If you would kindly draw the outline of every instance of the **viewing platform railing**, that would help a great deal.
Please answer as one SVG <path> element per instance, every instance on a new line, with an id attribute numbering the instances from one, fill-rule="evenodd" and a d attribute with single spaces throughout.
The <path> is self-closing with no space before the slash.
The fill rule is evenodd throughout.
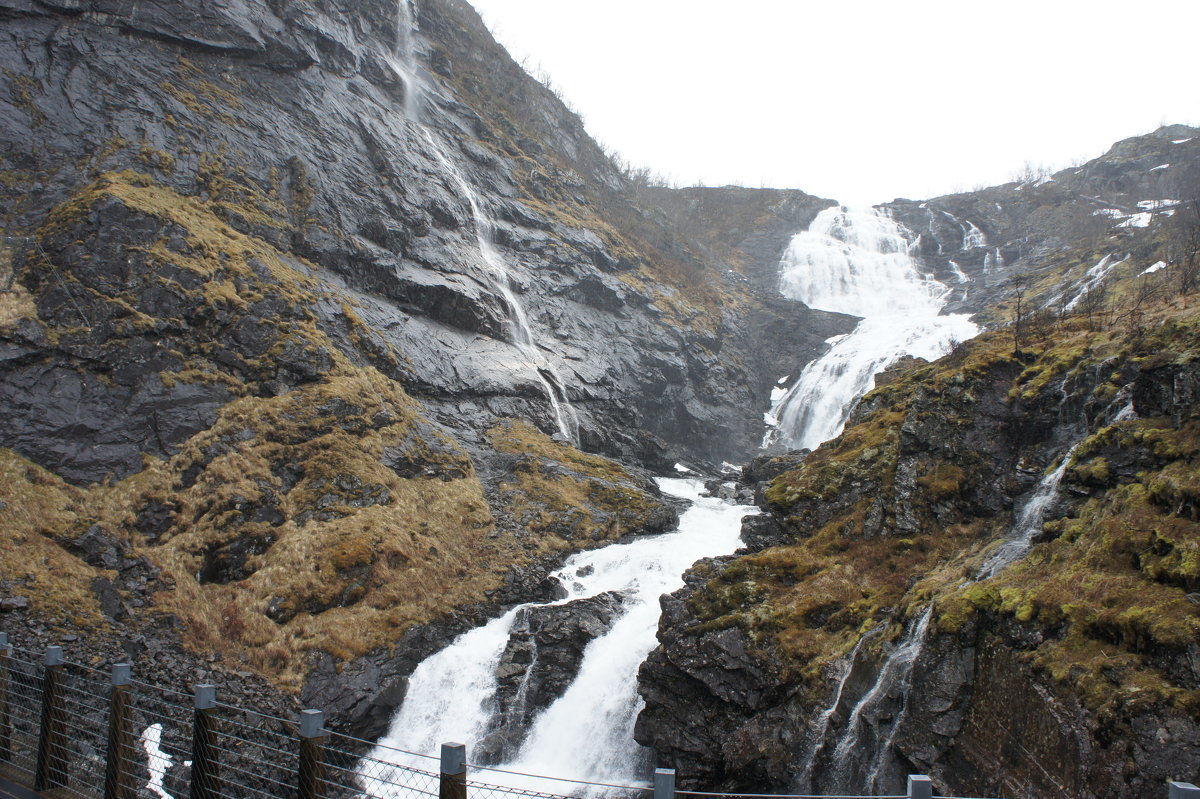
<path id="1" fill-rule="evenodd" d="M 86 799 L 247 799 L 552 799 L 675 799 L 719 797 L 723 799 L 977 799 L 936 796 L 929 776 L 909 775 L 905 795 L 857 795 L 747 794 L 676 790 L 674 769 L 656 768 L 652 785 L 620 785 L 524 773 L 468 763 L 463 743 L 444 743 L 438 755 L 409 752 L 326 730 L 322 710 L 303 710 L 296 719 L 285 719 L 220 702 L 214 684 L 198 684 L 191 693 L 135 680 L 131 664 L 117 664 L 109 672 L 64 660 L 61 647 L 51 646 L 39 657 L 15 650 L 0 632 L 0 798 L 15 784 L 46 796 Z M 1165 786 L 1168 799 L 1200 799 L 1200 787 L 1174 781 Z"/>

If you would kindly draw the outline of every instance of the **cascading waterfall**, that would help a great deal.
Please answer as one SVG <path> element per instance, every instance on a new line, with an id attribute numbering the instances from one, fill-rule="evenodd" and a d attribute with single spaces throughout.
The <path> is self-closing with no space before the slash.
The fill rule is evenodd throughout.
<path id="1" fill-rule="evenodd" d="M 887 722 L 876 717 L 882 704 L 896 694 L 906 700 L 911 686 L 913 667 L 922 650 L 932 613 L 932 606 L 928 606 L 912 625 L 904 637 L 894 648 L 882 665 L 876 682 L 854 706 L 848 719 L 846 728 L 832 755 L 831 771 L 837 790 L 860 790 L 859 785 L 864 785 L 866 790 L 874 790 L 885 757 L 890 747 L 892 736 L 903 712 L 895 717 L 892 724 L 883 729 Z M 867 769 L 866 781 L 862 776 Z"/>
<path id="2" fill-rule="evenodd" d="M 811 790 L 810 780 L 817 760 L 824 752 L 832 720 L 840 705 L 860 650 L 870 636 L 864 633 L 858 640 L 848 656 L 839 661 L 839 677 L 832 701 L 817 717 L 813 726 L 806 758 L 799 771 L 801 781 L 800 790 Z"/>
<path id="3" fill-rule="evenodd" d="M 997 574 L 1007 566 L 1024 556 L 1031 547 L 1033 538 L 1042 530 L 1045 513 L 1057 496 L 1062 479 L 1079 444 L 1075 443 L 1067 450 L 1058 466 L 1041 480 L 1034 492 L 1021 508 L 1013 528 L 1013 535 L 988 557 L 977 572 L 972 582 L 987 579 Z"/>
<path id="4" fill-rule="evenodd" d="M 949 290 L 942 283 L 920 273 L 900 227 L 883 210 L 833 207 L 820 212 L 808 229 L 793 238 L 781 262 L 781 292 L 813 308 L 864 317 L 852 333 L 829 340 L 830 350 L 806 366 L 793 386 L 773 405 L 767 420 L 775 424 L 764 440 L 764 445 L 778 443 L 790 447 L 811 449 L 840 433 L 857 399 L 872 387 L 875 375 L 906 354 L 932 360 L 948 352 L 954 343 L 974 337 L 980 329 L 964 314 L 940 315 Z"/>
<path id="5" fill-rule="evenodd" d="M 703 484 L 696 480 L 663 478 L 658 481 L 665 492 L 694 502 L 681 516 L 679 530 L 576 554 L 554 575 L 568 595 L 545 605 L 558 605 L 612 591 L 623 593 L 622 613 L 608 632 L 588 644 L 577 676 L 564 693 L 534 719 L 515 759 L 500 766 L 512 770 L 626 784 L 645 782 L 645 753 L 631 735 L 641 703 L 636 691 L 636 671 L 656 643 L 660 596 L 683 586 L 682 573 L 699 558 L 731 552 L 740 544 L 740 519 L 756 509 L 702 496 Z M 521 605 L 480 628 L 465 633 L 420 664 L 410 677 L 407 695 L 387 734 L 372 757 L 395 760 L 394 749 L 433 754 L 444 741 L 478 742 L 501 719 L 497 719 L 497 668 L 518 614 L 530 605 Z M 364 789 L 374 796 L 391 797 L 386 782 L 374 781 Z M 494 778 L 520 786 L 520 778 L 496 774 Z"/>
<path id="6" fill-rule="evenodd" d="M 511 274 L 503 258 L 493 245 L 495 222 L 483 210 L 477 193 L 431 132 L 420 120 L 420 99 L 423 89 L 413 58 L 413 32 L 415 28 L 415 19 L 409 0 L 399 0 L 397 15 L 397 35 L 394 58 L 389 59 L 393 69 L 405 84 L 405 114 L 427 145 L 445 174 L 449 177 L 470 208 L 482 268 L 490 289 L 502 298 L 507 309 L 511 330 L 509 341 L 521 355 L 521 362 L 513 364 L 514 368 L 526 367 L 548 399 L 558 433 L 575 445 L 579 444 L 579 419 L 566 394 L 566 383 L 552 361 L 538 346 L 524 306 L 513 289 Z"/>

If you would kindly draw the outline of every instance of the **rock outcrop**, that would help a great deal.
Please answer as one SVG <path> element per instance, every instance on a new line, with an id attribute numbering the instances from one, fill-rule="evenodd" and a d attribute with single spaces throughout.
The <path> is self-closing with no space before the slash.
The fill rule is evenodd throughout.
<path id="1" fill-rule="evenodd" d="M 596 596 L 557 605 L 531 607 L 519 612 L 497 669 L 498 682 L 496 728 L 476 744 L 473 751 L 481 763 L 502 762 L 515 756 L 535 716 L 565 692 L 578 673 L 585 649 L 590 642 L 609 631 L 622 611 L 622 596 L 616 592 L 606 592 Z"/>
<path id="2" fill-rule="evenodd" d="M 1192 597 L 1199 578 L 1187 557 L 1200 539 L 1185 475 L 1195 469 L 1194 322 L 1179 302 L 1154 305 L 1155 324 L 1095 332 L 1079 317 L 1062 322 L 1055 337 L 1013 356 L 1011 331 L 985 334 L 936 364 L 916 365 L 864 398 L 844 433 L 773 478 L 764 493 L 770 521 L 749 520 L 751 553 L 696 566 L 685 588 L 665 600 L 659 645 L 639 673 L 645 703 L 636 734 L 665 763 L 707 789 L 891 792 L 908 772 L 931 773 L 943 794 L 1130 797 L 1157 791 L 1165 779 L 1192 779 L 1196 771 L 1199 617 Z M 1064 457 L 1062 484 L 1029 531 L 1029 552 L 990 578 L 980 568 L 1014 530 L 1018 511 Z M 768 460 L 747 471 L 772 470 Z"/>

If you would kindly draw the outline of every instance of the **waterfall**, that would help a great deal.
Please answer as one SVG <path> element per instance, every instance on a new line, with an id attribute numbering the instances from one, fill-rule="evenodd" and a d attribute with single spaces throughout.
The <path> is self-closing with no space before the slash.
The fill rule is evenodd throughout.
<path id="1" fill-rule="evenodd" d="M 940 315 L 949 289 L 931 277 L 921 274 L 900 226 L 880 209 L 851 209 L 836 206 L 820 212 L 808 229 L 794 236 L 781 261 L 781 292 L 812 307 L 864 317 L 853 332 L 829 340 L 829 351 L 806 366 L 793 386 L 775 402 L 768 415 L 778 423 L 764 438 L 764 445 L 778 443 L 795 448 L 814 448 L 840 432 L 856 401 L 873 386 L 874 376 L 904 355 L 933 359 L 945 354 L 957 342 L 974 337 L 979 329 L 965 314 Z"/>
<path id="2" fill-rule="evenodd" d="M 844 731 L 834 750 L 830 767 L 836 789 L 845 791 L 872 790 L 903 714 L 911 686 L 914 665 L 922 650 L 932 613 L 932 606 L 927 606 L 920 617 L 913 623 L 885 660 L 874 685 L 860 698 L 851 711 Z M 902 703 L 900 712 L 889 718 L 883 708 L 886 702 L 897 699 Z M 862 773 L 869 767 L 865 782 Z M 864 755 L 871 757 L 864 762 Z"/>
<path id="3" fill-rule="evenodd" d="M 555 366 L 538 348 L 523 305 L 512 288 L 510 274 L 504 261 L 493 244 L 494 221 L 483 212 L 477 194 L 429 131 L 423 126 L 418 129 L 445 172 L 454 182 L 462 196 L 467 200 L 473 219 L 478 249 L 490 288 L 502 297 L 509 311 L 509 319 L 512 325 L 510 340 L 532 369 L 532 375 L 539 383 L 549 402 L 559 434 L 578 446 L 578 418 L 565 393 L 565 383 Z"/>
<path id="4" fill-rule="evenodd" d="M 636 690 L 636 671 L 656 644 L 660 595 L 682 588 L 684 571 L 700 558 L 732 552 L 740 543 L 740 519 L 756 509 L 702 496 L 703 484 L 697 480 L 659 478 L 659 483 L 665 493 L 693 501 L 681 517 L 678 530 L 573 555 L 554 576 L 568 595 L 545 605 L 557 605 L 615 590 L 625 595 L 620 616 L 608 631 L 587 645 L 577 676 L 565 692 L 534 719 L 515 759 L 500 766 L 512 770 L 626 784 L 646 782 L 646 752 L 632 739 L 633 726 L 642 704 Z M 454 740 L 472 744 L 503 720 L 497 718 L 497 667 L 519 612 L 533 605 L 521 605 L 478 629 L 462 634 L 444 649 L 423 661 L 411 675 L 406 698 L 372 757 L 397 762 L 395 749 L 434 755 L 442 742 Z M 385 782 L 374 781 L 364 788 L 375 797 L 392 797 Z M 520 785 L 520 777 L 493 773 L 487 779 Z"/>
<path id="5" fill-rule="evenodd" d="M 1041 480 L 1033 493 L 1022 507 L 1013 526 L 1009 539 L 990 555 L 977 572 L 972 582 L 990 578 L 1021 557 L 1029 550 L 1036 535 L 1041 532 L 1046 512 L 1057 496 L 1062 479 L 1078 446 L 1078 442 L 1067 450 L 1058 466 Z"/>
<path id="6" fill-rule="evenodd" d="M 395 55 L 388 61 L 405 85 L 405 113 L 446 175 L 451 179 L 461 197 L 465 199 L 470 209 L 483 273 L 492 292 L 502 298 L 508 311 L 510 326 L 509 341 L 521 355 L 522 365 L 526 366 L 548 400 L 558 434 L 575 445 L 579 446 L 579 419 L 566 394 L 566 383 L 552 361 L 538 346 L 524 306 L 513 289 L 511 272 L 494 244 L 495 221 L 483 209 L 476 191 L 431 132 L 420 120 L 420 96 L 424 90 L 413 57 L 413 32 L 416 28 L 415 17 L 409 0 L 400 0 L 398 4 Z"/>
<path id="7" fill-rule="evenodd" d="M 800 790 L 811 790 L 811 784 L 807 781 L 811 779 L 817 760 L 825 750 L 832 720 L 840 705 L 848 682 L 853 673 L 853 667 L 861 648 L 872 635 L 864 634 L 859 639 L 849 654 L 839 662 L 839 672 L 838 683 L 831 702 L 815 720 L 809 742 L 808 753 L 798 773 L 802 781 Z"/>
<path id="8" fill-rule="evenodd" d="M 898 777 L 891 754 L 896 736 L 907 716 L 914 667 L 923 652 L 933 607 L 931 603 L 885 659 L 875 683 L 855 704 L 828 768 L 833 789 L 849 791 L 889 791 Z M 1080 442 L 1076 442 L 1063 455 L 1057 467 L 1044 476 L 1023 504 L 1014 521 L 1008 539 L 990 555 L 964 586 L 993 577 L 1028 552 L 1035 537 L 1042 529 L 1046 512 L 1058 494 L 1062 479 Z M 823 732 L 798 777 L 812 781 L 830 721 L 842 699 L 843 689 L 854 661 L 852 653 L 833 702 L 818 718 Z M 899 704 L 889 713 L 888 702 Z M 1115 419 L 1119 419 L 1128 412 L 1123 408 Z"/>

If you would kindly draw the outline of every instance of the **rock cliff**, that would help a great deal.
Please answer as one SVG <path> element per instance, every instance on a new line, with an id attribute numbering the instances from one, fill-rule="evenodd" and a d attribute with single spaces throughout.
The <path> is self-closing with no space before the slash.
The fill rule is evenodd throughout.
<path id="1" fill-rule="evenodd" d="M 640 469 L 739 458 L 755 446 L 773 374 L 807 358 L 852 320 L 767 297 L 724 271 L 687 232 L 649 211 L 571 111 L 512 62 L 462 0 L 296 4 L 265 0 L 232 4 L 0 1 L 0 456 L 6 476 L 0 518 L 6 538 L 38 552 L 44 568 L 6 547 L 3 590 L 15 613 L 49 636 L 91 626 L 128 639 L 168 618 L 182 645 L 290 686 L 371 651 L 376 659 L 350 669 L 405 669 L 388 654 L 412 626 L 435 622 L 429 643 L 541 588 L 538 575 L 570 551 L 669 526 L 675 515 Z M 330 688 L 329 701 L 369 713 L 353 681 Z M 136 575 L 106 555 L 82 555 L 75 543 L 148 564 Z M 772 325 L 789 330 L 787 346 L 763 344 Z M 366 693 L 403 694 L 388 680 Z"/>
<path id="2" fill-rule="evenodd" d="M 893 792 L 906 772 L 931 773 L 941 794 L 966 795 L 1117 797 L 1150 795 L 1167 779 L 1193 779 L 1200 768 L 1196 711 L 1200 696 L 1200 614 L 1195 554 L 1200 538 L 1190 488 L 1195 461 L 1197 327 L 1192 299 L 1162 276 L 1155 298 L 1103 325 L 1079 312 L 1056 320 L 1050 330 L 1015 341 L 1012 327 L 983 335 L 935 364 L 903 364 L 861 402 L 843 435 L 811 453 L 753 463 L 746 479 L 759 480 L 767 516 L 747 522 L 746 552 L 695 567 L 684 590 L 664 599 L 659 645 L 641 669 L 640 690 L 646 702 L 636 736 L 697 785 L 723 789 L 817 792 Z M 1158 230 L 1143 234 L 1140 269 L 1161 255 Z M 1157 272 L 1109 285 L 1118 297 L 1145 285 Z"/>

